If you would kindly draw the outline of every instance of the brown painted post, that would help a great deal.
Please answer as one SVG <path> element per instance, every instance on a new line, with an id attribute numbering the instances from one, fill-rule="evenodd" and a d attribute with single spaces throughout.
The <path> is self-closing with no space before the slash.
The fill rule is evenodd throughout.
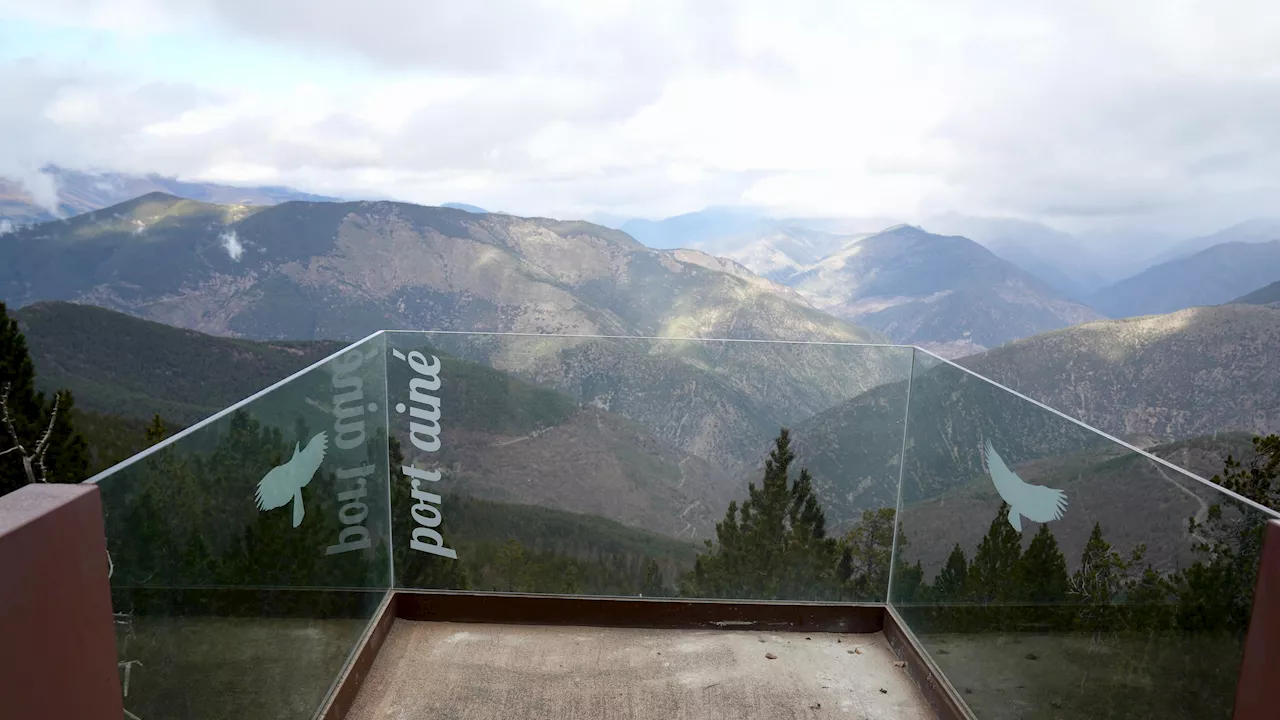
<path id="1" fill-rule="evenodd" d="M 96 485 L 31 484 L 0 498 L 0 706 L 4 717 L 31 719 L 121 720 L 123 712 L 111 602 L 102 509 Z"/>
<path id="2" fill-rule="evenodd" d="M 1253 601 L 1252 610 L 1238 682 L 1233 720 L 1272 720 L 1280 714 L 1280 521 L 1270 520 L 1266 526 Z"/>

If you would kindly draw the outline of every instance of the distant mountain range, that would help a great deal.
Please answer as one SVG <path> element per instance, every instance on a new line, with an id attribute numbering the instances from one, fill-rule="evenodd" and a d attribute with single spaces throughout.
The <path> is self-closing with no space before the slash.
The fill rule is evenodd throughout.
<path id="1" fill-rule="evenodd" d="M 953 213 L 926 218 L 921 225 L 929 231 L 945 235 L 960 235 L 978 242 L 1001 258 L 1011 262 L 1073 300 L 1083 302 L 1086 297 L 1123 276 L 1123 272 L 1117 272 L 1074 236 L 1039 223 L 1007 218 L 987 218 L 966 216 Z"/>
<path id="2" fill-rule="evenodd" d="M 1038 333 L 1101 318 L 1089 308 L 1070 301 L 1039 280 L 972 241 L 962 237 L 933 235 L 913 226 L 898 226 L 853 242 L 784 281 L 819 308 L 883 332 L 896 342 L 917 344 L 948 356 L 965 355 Z"/>
<path id="3" fill-rule="evenodd" d="M 1280 240 L 1253 243 L 1232 242 L 1216 245 L 1189 256 L 1163 263 L 1101 290 L 1090 298 L 1090 304 L 1105 315 L 1112 317 L 1128 317 L 1171 312 L 1190 307 L 1221 304 L 1275 281 L 1280 274 Z"/>
<path id="4" fill-rule="evenodd" d="M 188 199 L 221 204 L 267 205 L 296 200 L 317 202 L 334 201 L 338 198 L 311 194 L 280 186 L 242 187 L 210 183 L 188 182 L 155 174 L 133 175 L 118 173 L 89 173 L 49 166 L 41 171 L 57 190 L 57 207 L 42 206 L 28 189 L 16 180 L 0 177 L 0 221 L 8 220 L 10 226 L 43 222 L 61 217 L 68 217 L 111 206 L 153 192 L 161 192 Z"/>
<path id="5" fill-rule="evenodd" d="M 750 237 L 724 239 L 717 241 L 697 243 L 693 247 L 737 262 L 763 277 L 784 283 L 796 275 L 868 234 L 840 234 L 794 226 L 778 226 L 768 228 Z"/>
<path id="6" fill-rule="evenodd" d="M 844 342 L 883 342 L 883 336 L 790 299 L 759 278 L 713 269 L 643 246 L 621 232 L 581 222 L 564 222 L 395 203 L 287 203 L 267 207 L 219 206 L 154 194 L 114 207 L 16 232 L 0 242 L 0 297 L 13 307 L 43 300 L 76 300 L 211 334 L 263 339 L 354 339 L 379 329 L 487 331 L 588 335 L 739 338 Z M 902 375 L 902 364 L 873 352 L 849 352 L 841 363 L 819 353 L 796 353 L 791 346 L 735 346 L 719 350 L 675 343 L 595 341 L 570 337 L 535 350 L 496 349 L 492 340 L 459 336 L 449 350 L 458 357 L 484 362 L 609 408 L 626 407 L 626 416 L 677 448 L 725 464 L 742 461 L 786 423 Z M 598 385 L 603 367 L 628 384 Z M 775 369 L 786 362 L 793 370 L 774 379 Z"/>
<path id="7" fill-rule="evenodd" d="M 1221 303 L 1241 294 L 1240 286 L 1256 288 L 1277 278 L 1266 274 L 1267 250 L 1237 248 L 1238 244 L 1263 245 L 1280 239 L 1280 220 L 1259 218 L 1171 246 L 1169 237 L 1140 229 L 1091 232 L 1077 236 L 1034 222 L 1010 218 L 979 217 L 950 213 L 926 217 L 920 229 L 944 236 L 960 236 L 972 240 L 1040 282 L 1050 300 L 1063 300 L 1095 310 L 1094 318 L 1170 312 L 1199 305 Z M 883 231 L 892 222 L 882 218 L 776 218 L 745 207 L 719 207 L 659 220 L 631 220 L 617 224 L 645 244 L 655 247 L 686 247 L 731 260 L 768 279 L 794 285 L 793 278 L 848 249 L 851 245 Z M 953 356 L 982 349 L 965 338 L 959 342 L 927 334 L 914 336 Z M 1169 268 L 1161 266 L 1198 256 L 1197 261 Z M 1037 332 L 1051 327 L 1040 321 L 1030 323 Z M 1255 265 L 1251 272 L 1236 272 L 1245 265 Z M 1167 247 L 1153 256 L 1151 247 Z M 889 332 L 897 340 L 909 336 Z M 1020 328 L 1014 337 L 1023 337 L 1026 331 Z M 885 329 L 872 319 L 865 323 Z"/>
<path id="8" fill-rule="evenodd" d="M 378 329 L 442 329 L 665 336 L 704 336 L 875 342 L 882 336 L 768 292 L 759 282 L 679 260 L 671 254 L 647 248 L 620 232 L 587 223 L 523 218 L 389 202 L 333 203 L 296 202 L 256 207 L 215 205 L 154 193 L 120 205 L 13 233 L 0 244 L 0 298 L 16 306 L 42 300 L 81 300 L 175 325 L 217 334 L 269 339 L 357 338 Z"/>
<path id="9" fill-rule="evenodd" d="M 809 231 L 815 233 L 807 238 L 794 237 L 802 245 L 816 239 L 819 246 L 823 245 L 822 236 L 866 235 L 899 223 L 897 219 L 880 217 L 844 218 L 795 218 L 773 217 L 756 208 L 731 206 L 709 208 L 659 220 L 637 219 L 624 220 L 613 225 L 634 237 L 647 246 L 663 249 L 692 248 L 742 261 L 742 253 L 751 253 L 747 248 L 762 239 L 778 235 L 794 235 Z M 821 252 L 818 257 L 827 255 L 843 242 L 838 241 Z M 800 254 L 792 258 L 800 265 L 808 264 Z"/>
<path id="10" fill-rule="evenodd" d="M 443 207 L 461 210 L 475 214 L 486 214 L 490 212 L 483 208 L 477 206 L 464 203 L 454 202 L 447 202 L 440 205 Z"/>
<path id="11" fill-rule="evenodd" d="M 1240 223 L 1211 234 L 1182 241 L 1156 256 L 1150 261 L 1152 266 L 1194 255 L 1215 246 L 1233 242 L 1248 243 L 1258 243 L 1280 240 L 1280 218 L 1257 218 Z"/>

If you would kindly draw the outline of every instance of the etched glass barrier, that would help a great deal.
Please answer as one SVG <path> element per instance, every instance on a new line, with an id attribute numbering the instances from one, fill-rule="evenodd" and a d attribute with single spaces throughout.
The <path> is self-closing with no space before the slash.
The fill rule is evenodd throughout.
<path id="1" fill-rule="evenodd" d="M 858 345 L 430 333 L 387 333 L 394 560 L 397 587 L 552 593 L 884 602 L 893 507 L 896 502 L 911 349 Z M 785 474 L 765 467 L 783 428 L 788 428 Z"/>
<path id="2" fill-rule="evenodd" d="M 1261 528 L 1275 514 L 1237 498 L 1169 464 L 1162 463 L 951 364 L 918 351 L 912 379 L 899 521 L 890 595 L 894 607 L 978 718 L 1230 718 L 1252 596 Z M 1222 468 L 1222 458 L 1249 445 L 1247 439 L 1223 436 L 1153 447 L 1150 451 L 1210 476 Z"/>
<path id="3" fill-rule="evenodd" d="M 139 717 L 309 717 L 317 711 L 388 588 L 636 596 L 890 603 L 979 718 L 1226 718 L 1230 714 L 1263 524 L 1273 513 L 920 350 L 899 346 L 391 331 L 369 338 L 98 476 L 106 518 L 127 707 Z M 1224 436 L 1154 447 L 1151 452 L 1207 477 L 1249 439 Z"/>
<path id="4" fill-rule="evenodd" d="M 310 718 L 316 712 L 391 582 L 387 470 L 385 340 L 380 334 L 351 347 L 89 480 L 100 487 L 104 511 L 126 708 L 139 718 Z"/>

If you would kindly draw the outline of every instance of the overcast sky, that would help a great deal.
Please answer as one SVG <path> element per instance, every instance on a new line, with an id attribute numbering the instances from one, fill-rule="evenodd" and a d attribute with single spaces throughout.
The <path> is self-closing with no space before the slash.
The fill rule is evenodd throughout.
<path id="1" fill-rule="evenodd" d="M 489 0 L 169 0 L 0 0 L 0 175 L 27 177 L 47 162 L 74 168 L 148 172 L 241 184 L 287 184 L 313 192 L 386 196 L 432 204 L 453 200 L 519 213 L 568 217 L 599 213 L 658 217 L 718 204 L 755 204 L 786 214 L 921 216 L 948 211 L 1041 220 L 1069 230 L 1135 224 L 1189 235 L 1255 216 L 1280 215 L 1280 12 L 1273 0 L 1196 2 L 1161 0 L 807 2 L 803 0 L 500 2 Z"/>

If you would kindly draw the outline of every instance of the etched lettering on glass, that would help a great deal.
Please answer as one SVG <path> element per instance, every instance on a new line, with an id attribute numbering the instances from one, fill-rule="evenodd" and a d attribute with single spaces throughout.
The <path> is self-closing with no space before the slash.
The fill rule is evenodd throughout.
<path id="1" fill-rule="evenodd" d="M 394 407 L 397 413 L 408 413 L 411 419 L 409 437 L 413 446 L 423 453 L 435 453 L 441 448 L 441 399 L 435 392 L 441 388 L 441 360 L 415 350 L 406 354 L 394 349 L 391 354 L 397 359 L 404 361 L 418 376 L 409 381 L 409 404 L 399 403 Z M 452 559 L 457 559 L 456 551 L 447 547 L 439 530 L 442 520 L 442 496 L 425 489 L 424 484 L 440 482 L 441 474 L 440 470 L 419 468 L 411 463 L 401 468 L 404 475 L 410 480 L 411 496 L 414 501 L 411 512 L 414 523 L 410 538 L 410 549 Z"/>

